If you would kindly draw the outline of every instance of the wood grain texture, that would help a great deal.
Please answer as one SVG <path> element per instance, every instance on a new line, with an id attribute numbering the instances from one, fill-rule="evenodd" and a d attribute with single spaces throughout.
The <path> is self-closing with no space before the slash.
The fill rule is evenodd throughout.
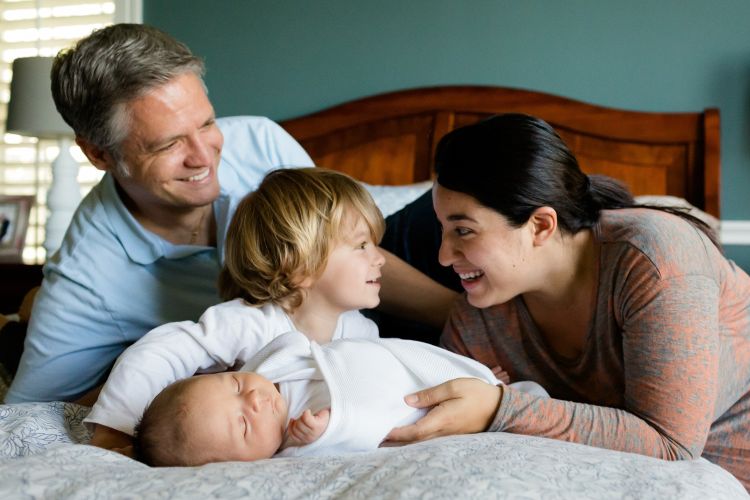
<path id="1" fill-rule="evenodd" d="M 413 89 L 386 93 L 349 102 L 305 116 L 280 123 L 309 153 L 317 165 L 342 171 L 371 184 L 401 184 L 421 181 L 431 178 L 434 150 L 440 138 L 451 130 L 499 113 L 519 112 L 536 116 L 547 121 L 555 128 L 577 157 L 584 171 L 609 175 L 623 180 L 635 195 L 649 194 L 678 196 L 715 216 L 720 216 L 720 171 L 719 112 L 715 108 L 692 113 L 662 113 L 631 111 L 603 107 L 544 93 L 511 88 L 480 86 L 446 86 Z"/>

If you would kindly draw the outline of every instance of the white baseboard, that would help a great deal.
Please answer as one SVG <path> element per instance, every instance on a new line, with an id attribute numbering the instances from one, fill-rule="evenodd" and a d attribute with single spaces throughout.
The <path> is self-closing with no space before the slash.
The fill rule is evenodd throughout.
<path id="1" fill-rule="evenodd" d="M 722 220 L 720 228 L 720 240 L 723 245 L 750 245 L 750 220 Z"/>

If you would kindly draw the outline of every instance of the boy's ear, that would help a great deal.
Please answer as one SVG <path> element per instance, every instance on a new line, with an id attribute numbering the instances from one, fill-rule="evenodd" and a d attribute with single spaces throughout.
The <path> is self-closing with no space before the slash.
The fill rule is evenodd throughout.
<path id="1" fill-rule="evenodd" d="M 304 278 L 298 283 L 299 287 L 303 289 L 307 289 L 311 288 L 315 281 L 314 277 L 308 276 Z"/>
<path id="2" fill-rule="evenodd" d="M 542 246 L 553 236 L 557 228 L 557 213 L 552 207 L 544 206 L 536 209 L 532 214 L 528 222 L 532 231 L 532 239 L 534 246 Z"/>
<path id="3" fill-rule="evenodd" d="M 115 167 L 115 163 L 110 153 L 103 149 L 91 143 L 79 136 L 76 136 L 75 141 L 87 158 L 97 169 L 105 171 L 112 171 Z"/>

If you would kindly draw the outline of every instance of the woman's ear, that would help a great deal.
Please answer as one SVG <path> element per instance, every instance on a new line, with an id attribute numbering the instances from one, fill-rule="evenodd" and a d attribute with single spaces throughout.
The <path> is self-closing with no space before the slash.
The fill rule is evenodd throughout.
<path id="1" fill-rule="evenodd" d="M 114 160 L 108 152 L 101 148 L 87 141 L 79 136 L 76 136 L 75 141 L 89 161 L 99 170 L 108 171 L 114 171 L 115 167 Z"/>
<path id="2" fill-rule="evenodd" d="M 555 234 L 557 227 L 557 216 L 556 212 L 553 208 L 546 206 L 538 208 L 534 211 L 529 219 L 530 226 L 533 232 L 532 239 L 534 246 L 542 246 Z"/>

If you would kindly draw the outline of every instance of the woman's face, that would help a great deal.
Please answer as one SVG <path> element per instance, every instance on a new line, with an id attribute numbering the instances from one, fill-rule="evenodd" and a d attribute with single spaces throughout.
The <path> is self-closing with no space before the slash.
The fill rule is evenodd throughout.
<path id="1" fill-rule="evenodd" d="M 482 308 L 506 302 L 527 290 L 530 278 L 528 260 L 532 246 L 532 233 L 526 225 L 516 228 L 512 227 L 503 216 L 493 210 L 483 206 L 471 196 L 445 188 L 436 183 L 433 189 L 433 205 L 442 229 L 442 241 L 438 259 L 443 266 L 451 266 L 461 279 L 461 283 L 467 293 L 468 302 L 475 307 Z"/>

